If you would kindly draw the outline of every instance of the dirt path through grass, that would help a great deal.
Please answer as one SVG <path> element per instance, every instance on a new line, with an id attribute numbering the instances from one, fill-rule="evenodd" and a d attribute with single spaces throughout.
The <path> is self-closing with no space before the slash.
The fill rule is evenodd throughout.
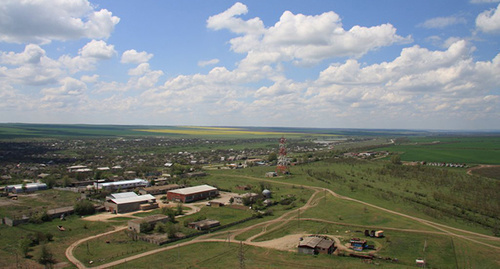
<path id="1" fill-rule="evenodd" d="M 320 192 L 328 192 L 335 197 L 369 206 L 392 214 L 411 219 L 441 231 L 442 232 L 414 230 L 391 228 L 384 228 L 386 229 L 434 234 L 445 234 L 463 239 L 495 249 L 500 249 L 500 247 L 477 240 L 471 237 L 478 237 L 495 241 L 500 241 L 500 238 L 469 231 L 437 223 L 388 209 L 375 205 L 352 198 L 340 195 L 329 189 L 302 185 L 292 183 L 276 181 L 248 176 L 228 175 L 229 176 L 244 178 L 252 180 L 264 181 L 279 184 L 305 188 L 316 191 L 311 196 L 304 206 L 290 211 L 275 219 L 260 223 L 255 224 L 244 228 L 232 231 L 230 237 L 230 241 L 235 242 L 241 242 L 235 240 L 235 236 L 256 228 L 262 227 L 262 231 L 257 234 L 250 237 L 242 243 L 259 247 L 275 248 L 280 239 L 269 242 L 253 242 L 254 239 L 266 233 L 280 228 L 287 223 L 293 220 L 295 215 L 299 210 L 303 211 L 316 205 L 318 200 L 313 199 Z M 106 268 L 150 255 L 182 246 L 203 242 L 228 242 L 227 239 L 219 239 L 209 238 L 219 235 L 227 233 L 227 231 L 223 231 L 200 236 L 190 241 L 153 250 L 118 260 L 92 268 Z M 73 249 L 77 247 L 79 244 L 91 239 L 115 232 L 117 230 L 82 239 L 72 244 L 66 251 L 66 255 L 70 261 L 79 268 L 88 268 L 79 261 L 72 255 Z M 291 240 L 296 237 L 287 237 L 280 242 L 289 245 Z M 278 223 L 280 224 L 268 230 L 269 225 Z M 325 220 L 317 219 L 313 220 L 331 223 Z M 451 231 L 463 233 L 469 236 L 457 234 Z M 335 224 L 339 223 L 330 222 Z"/>

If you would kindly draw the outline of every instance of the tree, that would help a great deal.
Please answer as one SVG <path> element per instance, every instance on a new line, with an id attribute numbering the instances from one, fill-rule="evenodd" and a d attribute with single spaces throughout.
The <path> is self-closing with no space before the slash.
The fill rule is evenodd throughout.
<path id="1" fill-rule="evenodd" d="M 277 154 L 275 152 L 271 152 L 268 156 L 268 161 L 271 162 L 276 161 L 277 159 Z"/>
<path id="2" fill-rule="evenodd" d="M 183 207 L 182 203 L 178 203 L 176 208 L 176 212 L 175 215 L 182 215 L 183 213 Z"/>
<path id="3" fill-rule="evenodd" d="M 48 266 L 46 265 L 54 264 L 55 262 L 55 260 L 53 254 L 47 246 L 46 244 L 43 244 L 41 250 L 40 257 L 39 255 L 38 261 L 39 263 Z"/>
<path id="4" fill-rule="evenodd" d="M 401 163 L 401 159 L 400 155 L 396 154 L 397 155 L 393 155 L 391 158 L 391 163 L 393 164 L 400 165 Z"/>
<path id="5" fill-rule="evenodd" d="M 173 208 L 169 207 L 165 207 L 161 208 L 161 213 L 168 216 L 170 222 L 175 223 L 175 217 L 176 213 Z"/>
<path id="6" fill-rule="evenodd" d="M 84 215 L 91 215 L 95 213 L 95 208 L 92 202 L 91 202 L 87 200 L 79 200 L 74 206 L 74 212 L 79 215 L 81 216 Z"/>
<path id="7" fill-rule="evenodd" d="M 176 233 L 179 232 L 180 229 L 178 225 L 174 224 L 170 223 L 172 224 L 168 224 L 167 230 L 167 234 L 168 238 L 174 238 L 176 237 Z"/>

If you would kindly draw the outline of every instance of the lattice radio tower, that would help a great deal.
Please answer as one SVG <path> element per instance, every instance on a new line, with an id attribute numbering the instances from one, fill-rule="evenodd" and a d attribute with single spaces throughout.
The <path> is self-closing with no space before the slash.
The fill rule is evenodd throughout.
<path id="1" fill-rule="evenodd" d="M 287 157 L 286 138 L 282 137 L 280 138 L 279 147 L 279 153 L 276 171 L 277 173 L 288 174 L 289 174 L 288 160 Z"/>

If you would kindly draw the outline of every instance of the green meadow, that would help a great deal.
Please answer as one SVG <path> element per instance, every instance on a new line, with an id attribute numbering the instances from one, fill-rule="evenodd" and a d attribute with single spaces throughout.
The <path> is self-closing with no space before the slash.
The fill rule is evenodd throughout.
<path id="1" fill-rule="evenodd" d="M 444 162 L 453 163 L 480 164 L 500 164 L 500 137 L 496 136 L 486 136 L 488 137 L 474 136 L 469 137 L 437 137 L 411 138 L 409 142 L 398 144 L 392 146 L 373 149 L 379 151 L 384 150 L 400 154 L 402 161 L 408 161 Z"/>

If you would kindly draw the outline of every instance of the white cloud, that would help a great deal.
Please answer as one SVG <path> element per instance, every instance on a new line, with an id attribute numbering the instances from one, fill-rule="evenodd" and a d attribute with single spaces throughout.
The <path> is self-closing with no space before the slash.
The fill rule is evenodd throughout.
<path id="1" fill-rule="evenodd" d="M 499 4 L 496 9 L 492 9 L 485 11 L 477 16 L 476 21 L 476 25 L 478 29 L 484 32 L 489 33 L 500 33 L 500 4 Z"/>
<path id="2" fill-rule="evenodd" d="M 226 29 L 241 35 L 230 40 L 232 50 L 238 53 L 247 53 L 247 57 L 240 64 L 240 68 L 258 68 L 258 66 L 286 61 L 290 61 L 300 64 L 314 64 L 328 58 L 343 57 L 359 57 L 372 50 L 397 43 L 404 43 L 411 42 L 411 37 L 402 37 L 396 34 L 396 29 L 390 23 L 371 27 L 354 26 L 348 30 L 344 30 L 339 16 L 333 12 L 328 12 L 315 16 L 309 16 L 301 14 L 294 14 L 288 11 L 284 12 L 277 23 L 267 29 L 259 18 L 244 20 L 237 17 L 248 12 L 247 7 L 241 3 L 237 3 L 229 9 L 217 15 L 210 17 L 207 21 L 207 27 L 215 30 Z"/>
<path id="3" fill-rule="evenodd" d="M 86 71 L 95 69 L 95 66 L 99 60 L 104 60 L 112 58 L 116 53 L 113 45 L 109 45 L 104 41 L 100 40 L 100 41 L 93 40 L 88 43 L 81 49 L 79 51 L 77 56 L 73 57 L 66 55 L 61 56 L 58 61 L 64 65 L 71 73 L 76 73 L 82 71 Z"/>
<path id="4" fill-rule="evenodd" d="M 85 92 L 87 91 L 87 87 L 85 83 L 79 80 L 69 77 L 65 77 L 59 81 L 60 86 L 51 88 L 45 88 L 41 90 L 42 97 L 41 100 L 44 104 L 43 107 L 53 109 L 73 108 L 77 105 L 80 109 L 82 105 L 84 105 L 87 99 Z"/>
<path id="5" fill-rule="evenodd" d="M 500 0 L 470 0 L 470 2 L 475 4 L 482 3 L 493 3 L 500 2 Z"/>
<path id="6" fill-rule="evenodd" d="M 99 40 L 101 41 L 93 40 L 92 40 L 83 47 L 79 52 L 80 55 L 87 58 L 108 59 L 112 58 L 116 53 L 116 52 L 113 45 L 107 45 L 105 41 Z"/>
<path id="7" fill-rule="evenodd" d="M 425 28 L 435 28 L 440 29 L 459 24 L 466 24 L 466 22 L 465 18 L 454 16 L 451 16 L 447 17 L 438 17 L 426 20 L 426 21 L 418 25 Z"/>
<path id="8" fill-rule="evenodd" d="M 99 77 L 99 75 L 95 74 L 91 76 L 85 75 L 81 76 L 80 80 L 83 82 L 88 83 L 96 83 L 98 81 Z"/>
<path id="9" fill-rule="evenodd" d="M 219 59 L 210 59 L 212 60 L 200 61 L 198 62 L 198 66 L 203 67 L 210 65 L 214 65 L 218 63 L 219 63 Z"/>
<path id="10" fill-rule="evenodd" d="M 36 64 L 40 62 L 42 57 L 45 56 L 45 52 L 42 48 L 37 45 L 32 44 L 28 44 L 22 53 L 8 52 L 9 53 L 3 52 L 0 55 L 0 63 L 10 65 Z"/>
<path id="11" fill-rule="evenodd" d="M 239 2 L 237 2 L 231 7 L 227 10 L 219 14 L 209 17 L 207 21 L 207 27 L 214 30 L 227 29 L 231 30 L 233 32 L 241 34 L 243 33 L 248 34 L 259 34 L 264 30 L 264 26 L 262 21 L 258 18 L 254 18 L 247 21 L 241 19 L 236 17 L 237 16 L 247 14 L 248 11 L 247 6 Z"/>
<path id="12" fill-rule="evenodd" d="M 124 63 L 132 63 L 136 64 L 145 63 L 149 61 L 153 56 L 153 54 L 150 54 L 144 51 L 140 52 L 135 51 L 137 50 L 131 49 L 133 50 L 128 50 L 123 53 L 122 55 L 121 62 Z"/>
<path id="13" fill-rule="evenodd" d="M 37 43 L 48 43 L 54 40 L 72 40 L 82 38 L 108 38 L 116 25 L 121 20 L 106 9 L 97 10 L 86 0 L 60 0 L 56 1 L 42 0 L 27 0 L 23 1 L 13 0 L 5 0 L 0 2 L 0 41 L 18 43 L 30 42 Z"/>

